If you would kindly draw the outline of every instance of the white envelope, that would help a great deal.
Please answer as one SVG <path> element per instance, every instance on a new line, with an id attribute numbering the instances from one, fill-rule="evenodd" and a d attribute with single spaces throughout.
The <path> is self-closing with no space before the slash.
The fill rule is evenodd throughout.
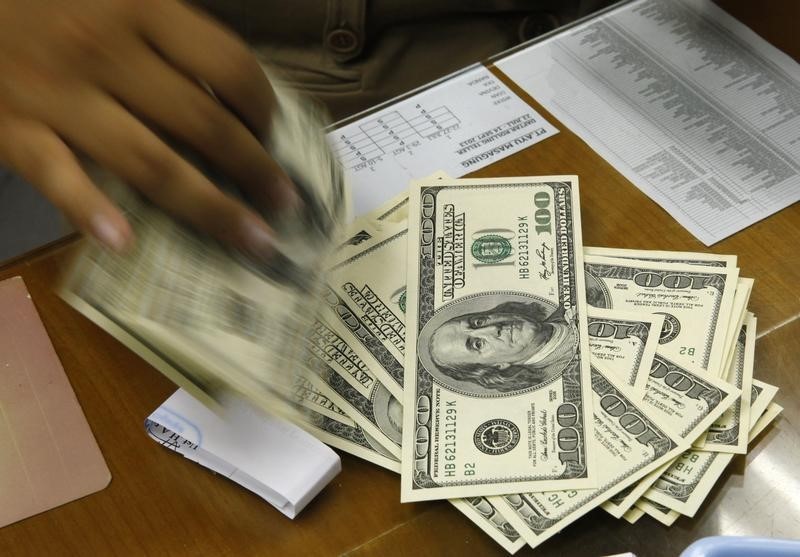
<path id="1" fill-rule="evenodd" d="M 225 405 L 227 411 L 224 420 L 180 388 L 147 418 L 145 424 L 148 434 L 159 443 L 212 470 L 227 477 L 263 498 L 289 518 L 295 517 L 341 470 L 341 459 L 334 451 L 302 429 L 285 421 L 259 412 L 238 399 Z"/>

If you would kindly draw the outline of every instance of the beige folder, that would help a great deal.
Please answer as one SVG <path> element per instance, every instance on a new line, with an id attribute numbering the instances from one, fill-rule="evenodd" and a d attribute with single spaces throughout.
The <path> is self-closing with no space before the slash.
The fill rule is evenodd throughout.
<path id="1" fill-rule="evenodd" d="M 17 277 L 0 282 L 0 527 L 4 526 L 103 489 L 111 481 L 110 473 L 78 402 L 22 279 Z"/>

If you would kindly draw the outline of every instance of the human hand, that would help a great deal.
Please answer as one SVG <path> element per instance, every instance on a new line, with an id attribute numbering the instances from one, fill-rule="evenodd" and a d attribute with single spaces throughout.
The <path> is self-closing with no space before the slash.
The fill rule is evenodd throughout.
<path id="1" fill-rule="evenodd" d="M 261 145 L 274 104 L 273 89 L 244 42 L 206 16 L 176 0 L 8 0 L 0 3 L 0 142 L 0 161 L 37 187 L 80 230 L 116 251 L 124 251 L 133 242 L 133 233 L 123 214 L 86 174 L 76 154 L 92 159 L 184 222 L 258 258 L 272 252 L 272 230 L 256 212 L 221 191 L 159 136 L 164 135 L 195 150 L 234 182 L 257 206 L 278 209 L 298 202 L 291 180 Z"/>

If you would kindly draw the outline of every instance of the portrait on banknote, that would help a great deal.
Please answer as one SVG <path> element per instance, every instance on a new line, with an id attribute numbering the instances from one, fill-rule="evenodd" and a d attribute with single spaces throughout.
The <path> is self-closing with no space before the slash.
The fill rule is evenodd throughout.
<path id="1" fill-rule="evenodd" d="M 514 292 L 486 292 L 464 298 L 442 307 L 423 328 L 419 337 L 418 354 L 427 371 L 438 381 L 463 394 L 475 396 L 489 396 L 534 390 L 548 384 L 558 377 L 576 355 L 578 340 L 576 324 L 566 316 L 563 308 L 533 295 Z"/>

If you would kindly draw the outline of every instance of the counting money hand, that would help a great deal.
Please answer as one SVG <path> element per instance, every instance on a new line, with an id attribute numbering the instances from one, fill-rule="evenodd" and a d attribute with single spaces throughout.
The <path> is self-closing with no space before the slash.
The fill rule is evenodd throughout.
<path id="1" fill-rule="evenodd" d="M 409 214 L 406 326 L 408 336 L 405 351 L 402 501 L 407 501 L 519 492 L 525 489 L 594 486 L 593 452 L 587 330 L 584 299 L 577 179 L 558 177 L 430 182 L 412 190 Z"/>
<path id="2" fill-rule="evenodd" d="M 276 89 L 279 107 L 272 124 L 270 151 L 296 183 L 302 201 L 292 213 L 269 219 L 276 231 L 276 254 L 267 261 L 256 262 L 182 226 L 117 183 L 118 199 L 134 227 L 137 241 L 134 251 L 123 258 L 90 245 L 84 250 L 62 289 L 64 299 L 159 369 L 196 398 L 213 407 L 223 392 L 231 388 L 266 410 L 276 412 L 292 395 L 292 371 L 299 371 L 296 363 L 315 310 L 321 270 L 347 209 L 347 194 L 341 173 L 323 140 L 321 115 L 280 89 Z"/>

